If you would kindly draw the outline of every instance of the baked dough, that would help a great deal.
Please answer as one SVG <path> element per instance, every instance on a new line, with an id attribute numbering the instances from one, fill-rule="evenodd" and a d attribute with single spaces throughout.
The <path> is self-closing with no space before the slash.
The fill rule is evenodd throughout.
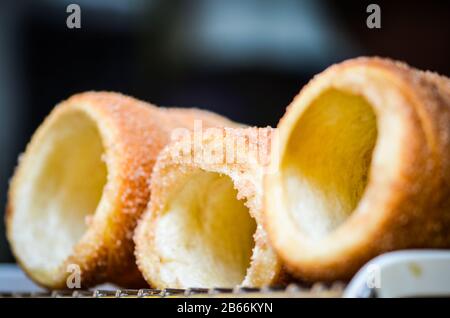
<path id="1" fill-rule="evenodd" d="M 68 265 L 74 264 L 80 267 L 82 288 L 107 281 L 131 288 L 147 286 L 136 266 L 133 253 L 134 247 L 132 236 L 138 218 L 146 206 L 149 196 L 148 180 L 158 153 L 169 141 L 172 129 L 182 127 L 192 128 L 193 119 L 202 119 L 205 126 L 226 125 L 229 121 L 217 115 L 195 109 L 162 109 L 117 93 L 101 92 L 88 92 L 73 96 L 56 107 L 37 130 L 20 161 L 11 182 L 6 216 L 7 236 L 17 261 L 34 281 L 47 288 L 66 288 L 66 279 L 76 271 Z"/>
<path id="2" fill-rule="evenodd" d="M 219 287 L 250 286 L 264 286 L 282 281 L 283 272 L 281 263 L 268 243 L 262 223 L 261 207 L 262 203 L 262 177 L 269 166 L 266 161 L 272 137 L 272 130 L 268 128 L 219 129 L 210 134 L 203 133 L 201 146 L 194 145 L 195 136 L 169 144 L 161 153 L 154 168 L 151 187 L 152 195 L 150 202 L 139 223 L 135 235 L 137 265 L 150 285 L 157 288 Z M 229 141 L 236 146 L 234 155 L 224 150 Z M 196 157 L 195 151 L 199 151 L 204 156 Z"/>
<path id="3" fill-rule="evenodd" d="M 381 253 L 392 250 L 410 248 L 450 248 L 450 80 L 443 76 L 414 69 L 402 63 L 380 58 L 357 58 L 331 67 L 314 78 L 294 99 L 278 126 L 280 138 L 280 151 L 272 156 L 279 158 L 278 171 L 265 177 L 265 214 L 271 242 L 292 273 L 304 280 L 333 280 L 350 278 L 366 261 Z"/>

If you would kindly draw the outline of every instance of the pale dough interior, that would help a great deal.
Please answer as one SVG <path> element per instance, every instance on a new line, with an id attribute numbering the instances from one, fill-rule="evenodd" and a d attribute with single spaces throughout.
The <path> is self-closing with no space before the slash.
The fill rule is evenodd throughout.
<path id="1" fill-rule="evenodd" d="M 87 217 L 95 212 L 107 180 L 106 164 L 102 161 L 103 147 L 101 138 L 95 124 L 87 115 L 80 111 L 71 111 L 64 114 L 51 124 L 34 144 L 31 159 L 31 152 L 22 175 L 21 184 L 16 194 L 15 202 L 17 206 L 14 219 L 14 240 L 18 249 L 17 254 L 21 256 L 27 267 L 43 274 L 50 273 L 61 264 L 72 252 L 74 246 L 80 239 L 87 228 Z"/>
<path id="2" fill-rule="evenodd" d="M 234 188 L 232 180 L 227 176 L 198 169 L 180 188 L 176 190 L 157 222 L 155 230 L 155 247 L 161 262 L 159 272 L 160 276 L 167 286 L 233 287 L 240 284 L 244 279 L 251 260 L 252 250 L 254 246 L 253 235 L 256 229 L 256 222 L 249 214 L 247 207 L 237 199 L 237 192 Z"/>
<path id="3" fill-rule="evenodd" d="M 281 164 L 286 205 L 293 220 L 303 234 L 313 239 L 319 239 L 334 230 L 352 214 L 362 195 L 367 182 L 372 153 L 377 137 L 376 118 L 371 106 L 365 98 L 335 89 L 329 89 L 316 98 L 302 113 L 291 133 Z"/>

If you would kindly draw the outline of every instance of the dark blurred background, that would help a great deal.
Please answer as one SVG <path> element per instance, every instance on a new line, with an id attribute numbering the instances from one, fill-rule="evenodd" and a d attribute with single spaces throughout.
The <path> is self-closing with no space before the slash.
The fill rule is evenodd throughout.
<path id="1" fill-rule="evenodd" d="M 34 131 L 55 104 L 75 93 L 87 90 L 110 90 L 122 92 L 159 105 L 195 106 L 212 110 L 242 122 L 255 125 L 275 125 L 292 98 L 311 77 L 332 63 L 360 55 L 380 55 L 402 60 L 414 66 L 439 72 L 446 75 L 450 75 L 450 1 L 387 1 L 227 0 L 170 1 L 166 0 L 74 0 L 0 1 L 0 206 L 5 207 L 7 186 L 18 156 Z M 381 29 L 369 29 L 366 25 L 366 6 L 372 2 L 381 6 Z M 68 29 L 66 25 L 66 8 L 71 2 L 81 6 L 81 29 Z M 4 223 L 0 222 L 0 262 L 13 261 L 4 236 Z"/>

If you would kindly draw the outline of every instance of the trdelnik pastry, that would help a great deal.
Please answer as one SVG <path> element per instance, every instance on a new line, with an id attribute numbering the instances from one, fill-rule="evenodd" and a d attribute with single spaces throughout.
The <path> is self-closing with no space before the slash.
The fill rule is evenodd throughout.
<path id="1" fill-rule="evenodd" d="M 135 235 L 137 263 L 145 278 L 151 286 L 158 288 L 219 287 L 232 287 L 236 286 L 259 287 L 280 283 L 284 276 L 281 262 L 269 244 L 263 224 L 262 213 L 262 177 L 271 166 L 268 157 L 272 142 L 273 129 L 267 128 L 235 128 L 207 130 L 201 137 L 198 133 L 191 138 L 183 138 L 168 145 L 159 156 L 153 172 L 151 188 L 152 196 L 148 207 L 139 222 Z"/>
<path id="2" fill-rule="evenodd" d="M 203 120 L 204 125 L 219 126 L 227 125 L 231 122 L 218 115 L 196 109 L 166 109 L 157 107 L 117 93 L 105 92 L 89 92 L 75 95 L 59 104 L 45 120 L 35 133 L 20 161 L 10 185 L 6 218 L 7 234 L 13 252 L 18 262 L 31 278 L 41 285 L 51 288 L 66 288 L 66 279 L 72 263 L 81 269 L 81 288 L 108 281 L 130 288 L 147 286 L 135 264 L 132 236 L 137 219 L 146 206 L 150 193 L 148 185 L 150 173 L 159 151 L 169 142 L 171 131 L 179 127 L 192 127 L 195 119 Z"/>
<path id="3" fill-rule="evenodd" d="M 391 60 L 376 58 L 359 58 L 334 65 L 315 77 L 294 99 L 279 123 L 280 151 L 274 155 L 279 158 L 276 173 L 267 175 L 265 181 L 265 203 L 266 221 L 271 242 L 290 270 L 299 278 L 309 280 L 327 280 L 348 279 L 366 262 L 377 255 L 390 250 L 410 248 L 450 248 L 450 79 L 434 73 L 421 71 Z"/>

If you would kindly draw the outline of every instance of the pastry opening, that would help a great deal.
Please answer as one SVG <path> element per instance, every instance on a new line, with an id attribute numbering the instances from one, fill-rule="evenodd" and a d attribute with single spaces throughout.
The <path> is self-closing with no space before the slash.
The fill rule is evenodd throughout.
<path id="1" fill-rule="evenodd" d="M 33 148 L 33 158 L 28 157 L 27 170 L 20 190 L 21 194 L 16 200 L 18 207 L 15 219 L 15 229 L 18 245 L 24 251 L 18 255 L 24 255 L 27 266 L 38 272 L 49 273 L 62 264 L 72 252 L 75 245 L 81 238 L 88 227 L 89 219 L 95 212 L 107 180 L 107 168 L 101 157 L 104 151 L 100 134 L 94 121 L 82 111 L 72 110 L 63 114 L 47 128 Z"/>
<path id="2" fill-rule="evenodd" d="M 231 287 L 241 284 L 245 277 L 251 261 L 252 250 L 255 244 L 253 236 L 256 229 L 256 222 L 250 215 L 248 210 L 243 201 L 237 199 L 237 192 L 230 177 L 217 173 L 204 171 L 199 169 L 188 178 L 181 188 L 177 189 L 157 222 L 155 232 L 155 244 L 161 264 L 159 272 L 160 278 L 169 287 L 177 286 L 212 287 L 222 286 Z"/>
<path id="3" fill-rule="evenodd" d="M 281 164 L 284 191 L 287 210 L 296 225 L 304 235 L 313 239 L 319 239 L 336 229 L 341 224 L 352 214 L 362 196 L 367 183 L 373 150 L 377 139 L 376 117 L 371 106 L 364 97 L 335 89 L 328 89 L 309 104 L 300 116 L 291 133 Z"/>

